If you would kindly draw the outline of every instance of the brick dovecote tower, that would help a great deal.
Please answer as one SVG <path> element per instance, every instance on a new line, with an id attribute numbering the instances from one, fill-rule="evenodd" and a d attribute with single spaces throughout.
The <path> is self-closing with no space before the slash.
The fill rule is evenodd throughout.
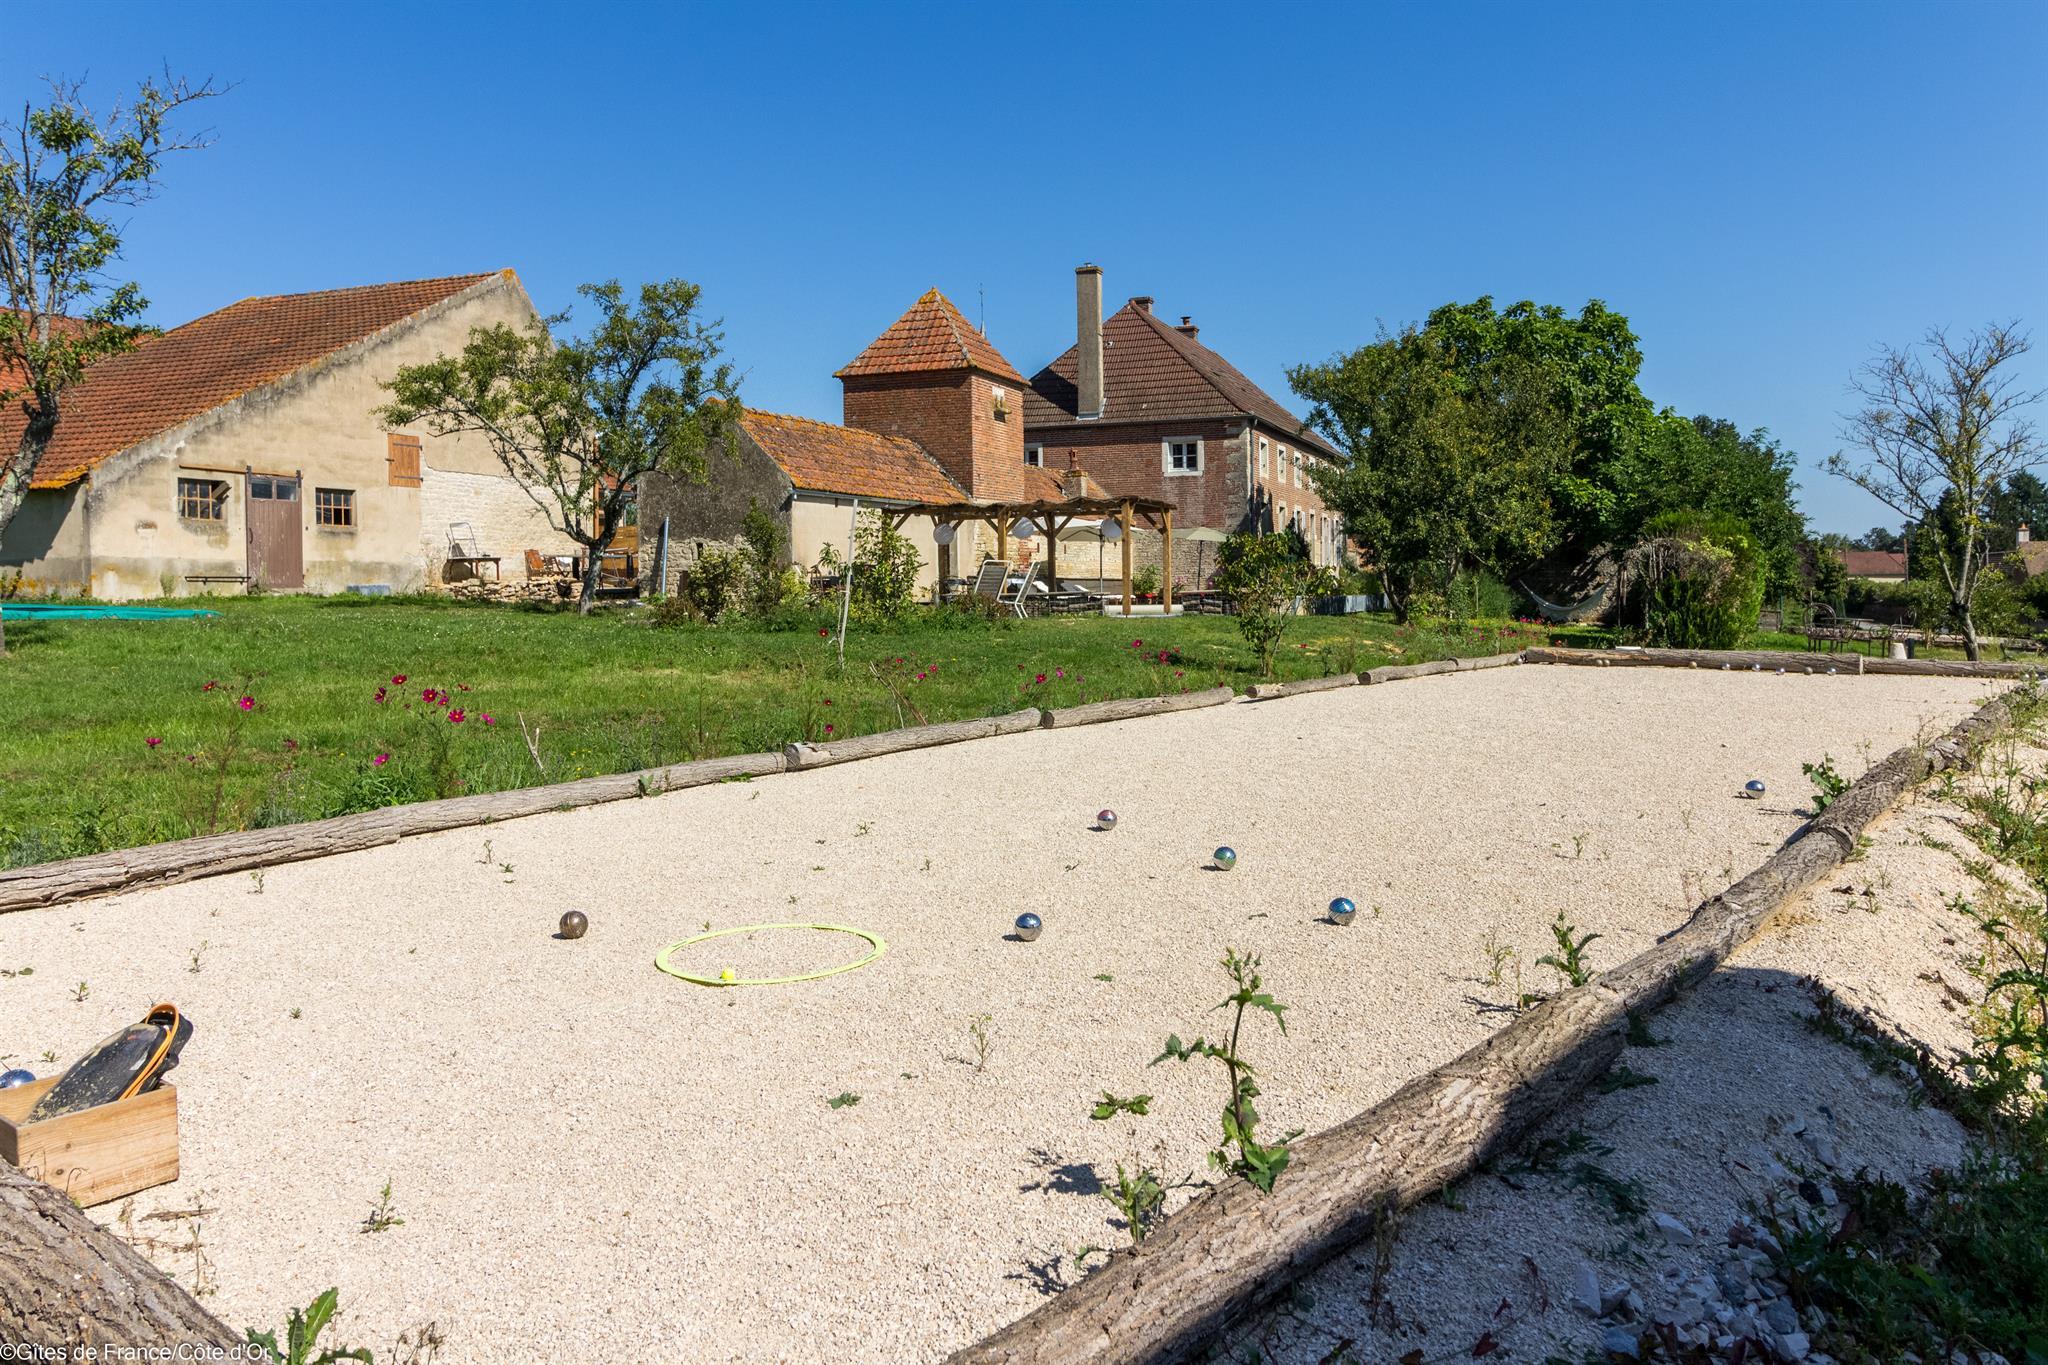
<path id="1" fill-rule="evenodd" d="M 846 426 L 914 440 L 925 449 L 972 498 L 1017 500 L 1024 492 L 1023 377 L 938 289 L 931 289 L 836 375 L 843 384 L 843 419 Z"/>

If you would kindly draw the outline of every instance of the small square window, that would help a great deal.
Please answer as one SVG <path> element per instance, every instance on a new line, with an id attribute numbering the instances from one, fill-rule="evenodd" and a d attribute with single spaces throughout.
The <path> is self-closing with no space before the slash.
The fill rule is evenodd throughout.
<path id="1" fill-rule="evenodd" d="M 1187 476 L 1199 474 L 1202 470 L 1203 444 L 1199 438 L 1171 439 L 1162 442 L 1162 472 L 1169 476 Z"/>
<path id="2" fill-rule="evenodd" d="M 335 529 L 352 529 L 356 526 L 353 504 L 353 491 L 347 490 L 317 488 L 315 502 L 315 525 L 320 528 Z"/>
<path id="3" fill-rule="evenodd" d="M 1023 457 L 1025 466 L 1038 467 L 1043 466 L 1043 449 L 1041 445 L 1035 444 L 1029 444 L 1024 447 Z"/>
<path id="4" fill-rule="evenodd" d="M 178 516 L 188 520 L 217 522 L 225 519 L 225 504 L 228 494 L 228 484 L 223 480 L 180 478 L 176 479 L 176 503 Z"/>

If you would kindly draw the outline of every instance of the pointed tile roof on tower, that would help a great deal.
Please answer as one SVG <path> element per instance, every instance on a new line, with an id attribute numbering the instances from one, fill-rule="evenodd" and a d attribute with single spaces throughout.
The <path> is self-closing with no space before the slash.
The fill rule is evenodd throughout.
<path id="1" fill-rule="evenodd" d="M 937 288 L 925 292 L 906 312 L 835 375 L 841 378 L 902 373 L 976 369 L 1023 386 L 1024 378 Z"/>

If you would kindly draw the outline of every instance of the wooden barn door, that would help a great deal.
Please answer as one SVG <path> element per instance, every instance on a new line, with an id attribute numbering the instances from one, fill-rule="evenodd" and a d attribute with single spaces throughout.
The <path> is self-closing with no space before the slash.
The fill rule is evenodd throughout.
<path id="1" fill-rule="evenodd" d="M 302 527 L 300 500 L 300 478 L 248 475 L 247 536 L 247 569 L 253 583 L 268 589 L 296 589 L 303 586 Z"/>

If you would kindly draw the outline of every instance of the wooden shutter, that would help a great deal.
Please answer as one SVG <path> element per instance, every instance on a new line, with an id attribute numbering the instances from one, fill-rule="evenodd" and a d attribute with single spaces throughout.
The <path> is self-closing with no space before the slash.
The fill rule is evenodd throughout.
<path id="1" fill-rule="evenodd" d="M 421 441 L 416 437 L 394 433 L 387 436 L 388 445 L 387 458 L 390 486 L 416 488 L 421 487 Z"/>

